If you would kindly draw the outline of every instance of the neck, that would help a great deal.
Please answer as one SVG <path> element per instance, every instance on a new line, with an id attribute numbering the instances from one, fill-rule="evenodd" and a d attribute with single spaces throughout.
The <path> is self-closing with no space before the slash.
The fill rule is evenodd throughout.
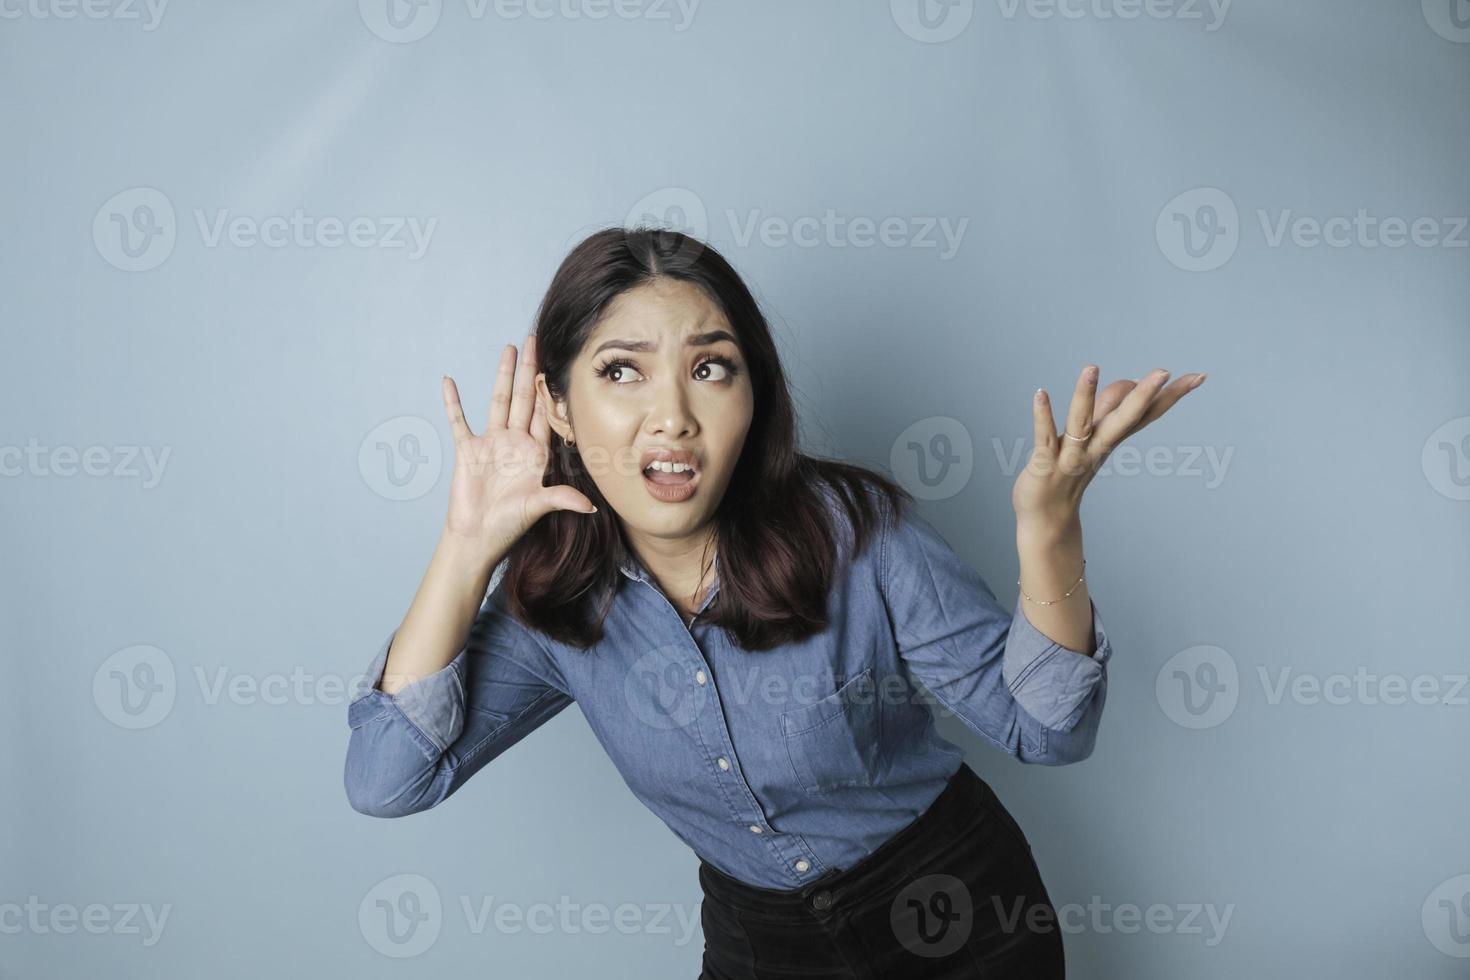
<path id="1" fill-rule="evenodd" d="M 682 538 L 666 538 L 647 535 L 624 526 L 625 538 L 640 562 L 666 595 L 676 598 L 691 610 L 698 609 L 713 578 L 713 558 L 716 551 L 713 527 Z"/>

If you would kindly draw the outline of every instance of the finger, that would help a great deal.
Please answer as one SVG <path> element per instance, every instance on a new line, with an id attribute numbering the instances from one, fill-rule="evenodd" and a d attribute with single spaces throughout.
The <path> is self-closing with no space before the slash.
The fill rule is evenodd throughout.
<path id="1" fill-rule="evenodd" d="M 1135 385 L 1117 407 L 1098 423 L 1098 427 L 1089 445 L 1089 454 L 1095 461 L 1111 452 L 1122 440 L 1137 430 L 1139 422 L 1150 404 L 1162 389 L 1169 376 L 1169 372 L 1157 369 Z"/>
<path id="2" fill-rule="evenodd" d="M 1086 440 L 1090 438 L 1094 415 L 1094 404 L 1098 373 L 1097 365 L 1087 365 L 1078 376 L 1070 404 L 1064 433 L 1081 439 L 1060 436 L 1061 442 L 1059 460 L 1064 472 L 1071 473 L 1086 459 Z"/>
<path id="3" fill-rule="evenodd" d="M 1111 383 L 1099 392 L 1095 402 L 1093 424 L 1097 425 L 1113 410 L 1118 407 L 1126 396 L 1135 386 L 1135 382 L 1129 379 L 1120 379 Z"/>
<path id="4" fill-rule="evenodd" d="M 1093 422 L 1095 397 L 1098 374 L 1097 365 L 1087 365 L 1077 379 L 1069 408 L 1066 431 L 1076 436 L 1086 437 Z"/>
<path id="5" fill-rule="evenodd" d="M 1186 394 L 1195 387 L 1196 374 L 1187 374 L 1166 386 L 1149 404 L 1140 418 L 1129 431 L 1129 435 L 1140 430 L 1164 414 Z"/>
<path id="6" fill-rule="evenodd" d="M 596 506 L 583 494 L 566 483 L 544 488 L 535 498 L 538 507 L 545 513 L 555 510 L 566 510 L 586 514 L 595 513 Z"/>
<path id="7" fill-rule="evenodd" d="M 442 393 L 446 411 L 451 429 L 456 445 L 473 437 L 465 419 L 456 383 L 447 375 L 443 377 L 442 388 Z"/>
<path id="8" fill-rule="evenodd" d="M 1039 389 L 1033 399 L 1033 416 L 1035 452 L 1044 459 L 1055 458 L 1057 436 L 1049 398 L 1044 389 Z"/>
<path id="9" fill-rule="evenodd" d="M 521 354 L 517 359 L 512 400 L 507 424 L 508 428 L 520 431 L 527 430 L 534 407 L 534 380 L 536 372 L 535 351 L 535 334 L 527 336 Z"/>
<path id="10" fill-rule="evenodd" d="M 492 394 L 486 430 L 504 429 L 507 425 L 517 356 L 515 345 L 508 344 L 502 349 Z"/>
<path id="11" fill-rule="evenodd" d="M 533 391 L 534 407 L 529 425 L 529 432 L 539 446 L 550 447 L 550 428 L 545 409 L 540 398 Z"/>

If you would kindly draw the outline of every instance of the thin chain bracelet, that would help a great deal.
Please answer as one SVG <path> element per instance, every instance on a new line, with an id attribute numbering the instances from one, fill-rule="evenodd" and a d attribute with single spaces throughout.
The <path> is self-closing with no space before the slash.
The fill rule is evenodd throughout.
<path id="1" fill-rule="evenodd" d="M 1021 589 L 1022 595 L 1028 600 L 1038 604 L 1045 605 L 1055 604 L 1064 600 L 1070 596 L 1082 582 L 1085 575 L 1086 558 L 1083 559 L 1083 574 L 1079 576 L 1077 581 L 1070 590 L 1059 599 L 1055 600 L 1037 600 L 1026 594 L 1024 589 Z M 1021 582 L 1020 577 L 1017 582 L 1019 588 Z"/>

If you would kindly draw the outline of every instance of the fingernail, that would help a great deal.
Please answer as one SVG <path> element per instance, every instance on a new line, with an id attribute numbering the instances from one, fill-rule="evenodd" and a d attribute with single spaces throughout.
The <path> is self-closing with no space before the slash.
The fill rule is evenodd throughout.
<path id="1" fill-rule="evenodd" d="M 1202 384 L 1207 376 L 1207 373 L 1200 373 L 1191 386 L 1192 389 L 1197 387 Z"/>
<path id="2" fill-rule="evenodd" d="M 1099 367 L 1093 366 L 1087 369 L 1085 377 L 1088 383 L 1096 383 L 1099 376 Z"/>

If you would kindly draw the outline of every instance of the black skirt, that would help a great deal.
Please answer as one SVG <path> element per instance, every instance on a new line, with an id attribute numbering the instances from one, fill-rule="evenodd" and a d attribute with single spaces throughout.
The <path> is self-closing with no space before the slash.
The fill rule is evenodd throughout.
<path id="1" fill-rule="evenodd" d="M 706 943 L 700 980 L 761 980 L 804 977 L 861 980 L 986 977 L 1049 980 L 1065 977 L 1061 930 L 1024 834 L 989 786 L 963 762 L 944 790 L 921 816 L 852 867 L 833 870 L 797 890 L 755 888 L 700 861 L 699 878 L 703 893 L 701 920 Z"/>

